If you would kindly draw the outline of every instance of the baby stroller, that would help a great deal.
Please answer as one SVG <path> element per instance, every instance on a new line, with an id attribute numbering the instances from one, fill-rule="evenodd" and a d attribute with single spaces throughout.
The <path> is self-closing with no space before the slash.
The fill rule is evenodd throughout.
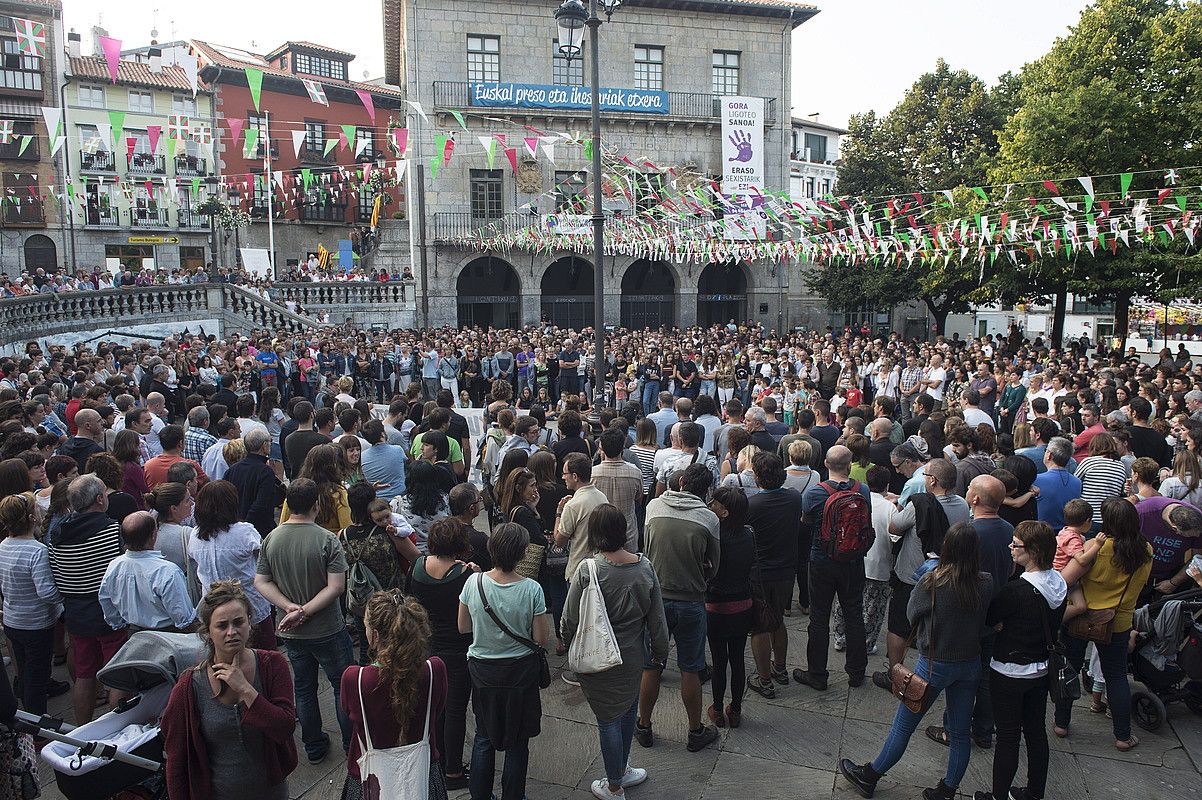
<path id="1" fill-rule="evenodd" d="M 1163 598 L 1136 611 L 1133 625 L 1137 632 L 1136 649 L 1130 658 L 1133 678 L 1144 686 L 1132 688 L 1132 719 L 1144 730 L 1157 731 L 1167 718 L 1166 705 L 1182 701 L 1194 714 L 1202 714 L 1202 594 L 1202 589 L 1194 589 Z"/>
<path id="2" fill-rule="evenodd" d="M 42 751 L 42 757 L 55 771 L 59 790 L 69 800 L 103 800 L 145 782 L 142 797 L 165 796 L 165 787 L 161 777 L 163 749 L 159 720 L 179 675 L 205 657 L 205 647 L 197 635 L 143 631 L 134 634 L 97 676 L 105 686 L 131 694 L 114 709 L 88 724 L 73 729 L 54 719 L 18 713 L 23 731 L 52 740 Z"/>

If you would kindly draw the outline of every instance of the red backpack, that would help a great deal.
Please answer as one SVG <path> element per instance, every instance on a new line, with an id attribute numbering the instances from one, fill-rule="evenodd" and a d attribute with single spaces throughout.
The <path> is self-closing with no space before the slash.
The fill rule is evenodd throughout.
<path id="1" fill-rule="evenodd" d="M 820 484 L 828 493 L 828 498 L 824 504 L 819 532 L 819 539 L 827 556 L 837 562 L 849 562 L 863 559 L 875 541 L 875 532 L 872 525 L 871 504 L 860 491 L 860 483 L 853 479 L 847 489 L 839 489 L 829 481 Z"/>

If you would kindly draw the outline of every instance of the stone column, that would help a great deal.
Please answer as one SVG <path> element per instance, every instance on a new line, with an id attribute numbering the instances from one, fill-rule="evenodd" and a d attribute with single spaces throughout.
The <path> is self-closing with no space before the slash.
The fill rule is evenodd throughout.
<path id="1" fill-rule="evenodd" d="M 697 292 L 695 282 L 693 285 L 684 287 L 676 293 L 677 318 L 681 327 L 687 327 L 697 324 Z"/>

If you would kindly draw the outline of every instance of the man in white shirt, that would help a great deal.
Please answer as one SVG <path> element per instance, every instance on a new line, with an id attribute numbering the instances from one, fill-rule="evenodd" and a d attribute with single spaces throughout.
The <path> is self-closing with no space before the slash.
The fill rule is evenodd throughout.
<path id="1" fill-rule="evenodd" d="M 222 451 L 229 442 L 241 435 L 237 420 L 232 417 L 225 417 L 217 423 L 218 440 L 206 450 L 201 463 L 202 468 L 211 480 L 222 480 L 228 468 Z"/>
<path id="2" fill-rule="evenodd" d="M 936 354 L 931 356 L 926 376 L 923 380 L 927 387 L 926 391 L 936 402 L 937 407 L 942 404 L 944 396 L 944 385 L 947 375 L 946 370 L 943 366 L 942 355 Z"/>
<path id="3" fill-rule="evenodd" d="M 984 423 L 988 425 L 992 428 L 996 428 L 995 424 L 991 416 L 987 414 L 978 407 L 981 399 L 977 390 L 970 388 L 964 392 L 962 399 L 962 403 L 964 407 L 964 420 L 971 428 L 975 428 L 979 424 Z"/>

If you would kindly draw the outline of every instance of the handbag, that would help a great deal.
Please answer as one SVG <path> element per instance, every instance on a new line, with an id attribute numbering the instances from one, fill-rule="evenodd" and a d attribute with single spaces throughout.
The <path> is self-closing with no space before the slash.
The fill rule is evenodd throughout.
<path id="1" fill-rule="evenodd" d="M 32 800 L 40 795 L 40 780 L 38 768 L 38 755 L 31 735 L 17 732 L 6 725 L 0 725 L 0 800 Z"/>
<path id="2" fill-rule="evenodd" d="M 483 574 L 478 574 L 477 579 L 478 590 L 484 610 L 499 629 L 508 636 L 531 650 L 538 661 L 539 669 L 539 688 L 544 689 L 550 686 L 551 678 L 546 649 L 532 640 L 518 635 L 511 631 L 501 620 L 489 603 L 483 587 Z"/>
<path id="3" fill-rule="evenodd" d="M 422 739 L 416 743 L 389 748 L 374 749 L 367 720 L 362 688 L 363 667 L 359 669 L 358 686 L 360 705 L 363 715 L 363 750 L 357 761 L 365 800 L 380 800 L 386 798 L 400 800 L 426 800 L 429 796 L 431 749 L 429 738 L 433 687 L 433 672 L 431 663 L 427 660 L 429 679 L 427 703 Z"/>
<path id="4" fill-rule="evenodd" d="M 1100 609 L 1088 609 L 1083 613 L 1069 621 L 1067 628 L 1070 635 L 1076 638 L 1103 644 L 1109 643 L 1112 637 L 1114 620 L 1117 610 L 1122 604 L 1133 577 L 1131 574 L 1115 607 Z"/>
<path id="5" fill-rule="evenodd" d="M 514 571 L 520 575 L 536 580 L 538 579 L 545 559 L 547 549 L 545 545 L 533 542 L 529 542 L 522 557 L 517 564 Z M 516 523 L 516 515 L 522 506 L 515 506 L 510 512 L 510 521 Z"/>
<path id="6" fill-rule="evenodd" d="M 589 581 L 583 591 L 579 606 L 579 619 L 576 631 L 568 651 L 568 663 L 569 669 L 580 674 L 591 674 L 603 672 L 621 664 L 622 658 L 608 614 L 604 597 L 598 582 L 595 557 L 584 560 L 589 574 Z"/>
<path id="7" fill-rule="evenodd" d="M 1078 670 L 1068 662 L 1062 643 L 1052 637 L 1046 612 L 1041 614 L 1048 654 L 1049 694 L 1053 702 L 1058 703 L 1063 700 L 1074 701 L 1082 696 Z M 1032 586 L 1033 591 L 1042 599 L 1042 595 Z"/>
<path id="8" fill-rule="evenodd" d="M 889 674 L 892 694 L 896 697 L 911 711 L 918 714 L 924 713 L 933 702 L 937 693 L 930 690 L 929 682 L 901 663 L 892 665 Z M 927 657 L 928 664 L 933 666 L 933 653 L 935 594 L 934 580 L 932 575 L 930 590 L 931 594 L 931 618 Z M 910 647 L 917 633 L 917 624 L 911 631 L 906 643 L 906 650 Z"/>

